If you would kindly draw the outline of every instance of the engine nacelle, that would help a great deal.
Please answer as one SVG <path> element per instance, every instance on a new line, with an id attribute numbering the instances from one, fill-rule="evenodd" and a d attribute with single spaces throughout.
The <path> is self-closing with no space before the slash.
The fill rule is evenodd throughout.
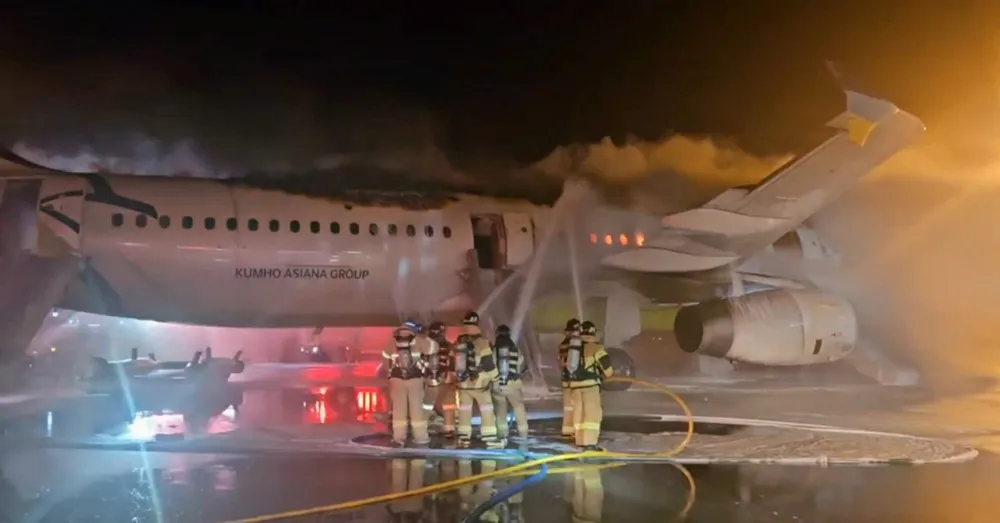
<path id="1" fill-rule="evenodd" d="M 836 361 L 847 355 L 855 346 L 857 339 L 857 321 L 853 307 L 845 300 L 821 292 L 802 290 L 769 290 L 732 298 L 712 300 L 684 307 L 676 314 L 674 330 L 680 348 L 686 352 L 758 364 L 792 366 Z"/>

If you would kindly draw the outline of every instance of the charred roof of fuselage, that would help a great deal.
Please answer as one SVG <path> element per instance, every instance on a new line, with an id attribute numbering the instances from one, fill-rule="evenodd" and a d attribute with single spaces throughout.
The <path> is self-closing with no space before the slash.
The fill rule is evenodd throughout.
<path id="1" fill-rule="evenodd" d="M 562 180 L 536 172 L 516 172 L 481 180 L 464 180 L 451 177 L 447 179 L 420 172 L 404 172 L 363 164 L 354 164 L 331 169 L 314 169 L 285 174 L 255 173 L 218 180 L 226 185 L 272 191 L 342 202 L 347 205 L 400 207 L 415 210 L 436 210 L 458 201 L 462 195 L 525 201 L 535 205 L 552 206 L 562 193 Z"/>

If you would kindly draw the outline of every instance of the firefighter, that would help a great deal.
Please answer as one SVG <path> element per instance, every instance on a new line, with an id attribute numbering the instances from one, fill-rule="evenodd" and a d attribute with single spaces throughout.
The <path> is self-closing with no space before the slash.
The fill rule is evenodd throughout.
<path id="1" fill-rule="evenodd" d="M 382 353 L 389 373 L 391 411 L 392 409 L 392 438 L 394 446 L 404 446 L 407 439 L 408 428 L 412 430 L 414 443 L 418 445 L 430 444 L 426 420 L 422 410 L 423 394 L 423 379 L 426 364 L 415 342 L 415 332 L 411 326 L 405 324 L 394 331 L 390 348 Z"/>
<path id="2" fill-rule="evenodd" d="M 525 361 L 517 346 L 511 338 L 510 328 L 506 325 L 501 325 L 497 328 L 494 350 L 499 375 L 494 383 L 492 392 L 496 415 L 498 435 L 499 439 L 506 439 L 509 433 L 508 416 L 508 401 L 513 410 L 519 437 L 526 438 L 528 434 L 528 422 L 524 399 L 522 380 L 526 367 Z"/>
<path id="3" fill-rule="evenodd" d="M 570 346 L 567 352 L 567 362 L 566 367 L 569 377 L 569 386 L 572 399 L 573 417 L 573 424 L 575 431 L 575 442 L 577 446 L 590 451 L 603 450 L 597 446 L 603 414 L 601 402 L 601 387 L 603 380 L 613 374 L 609 355 L 597 337 L 597 330 L 594 322 L 586 321 L 581 324 L 581 333 L 582 347 Z"/>
<path id="4" fill-rule="evenodd" d="M 427 461 L 423 459 L 391 459 L 390 463 L 391 475 L 391 493 L 400 493 L 423 488 L 425 484 L 425 468 Z M 388 503 L 387 509 L 391 516 L 391 521 L 403 523 L 410 521 L 418 521 L 424 511 L 423 500 L 419 497 L 410 497 Z"/>
<path id="5" fill-rule="evenodd" d="M 491 345 L 483 335 L 478 325 L 479 317 L 475 311 L 467 313 L 463 320 L 464 333 L 459 339 L 454 351 L 454 366 L 459 394 L 459 417 L 457 430 L 460 446 L 467 446 L 471 445 L 473 403 L 478 403 L 481 417 L 480 436 L 488 448 L 504 448 L 507 442 L 497 439 L 496 421 L 491 393 L 491 384 L 497 373 Z"/>
<path id="6" fill-rule="evenodd" d="M 455 420 L 457 407 L 456 400 L 457 392 L 454 373 L 451 368 L 453 345 L 447 340 L 445 325 L 441 322 L 434 322 L 429 327 L 427 332 L 428 338 L 434 342 L 433 346 L 437 352 L 433 356 L 429 355 L 429 373 L 424 403 L 425 409 L 429 403 L 434 408 L 439 408 L 444 418 L 441 435 L 446 438 L 453 438 L 455 434 Z"/>
<path id="7" fill-rule="evenodd" d="M 424 366 L 424 389 L 422 399 L 422 408 L 424 412 L 424 418 L 430 422 L 434 415 L 434 404 L 427 401 L 428 395 L 427 387 L 431 385 L 433 378 L 432 369 L 436 368 L 436 361 L 439 349 L 436 342 L 429 337 L 426 329 L 418 322 L 410 320 L 407 323 L 415 333 L 414 342 L 414 347 L 421 355 Z"/>
<path id="8" fill-rule="evenodd" d="M 582 344 L 580 329 L 581 323 L 579 319 L 573 318 L 566 322 L 564 333 L 564 338 L 559 347 L 559 356 L 560 366 L 562 370 L 561 379 L 561 386 L 563 394 L 563 405 L 562 438 L 570 440 L 575 439 L 575 430 L 573 424 L 573 409 L 572 396 L 569 389 L 569 375 L 566 365 L 566 360 L 567 352 L 571 345 L 576 346 L 581 346 Z"/>

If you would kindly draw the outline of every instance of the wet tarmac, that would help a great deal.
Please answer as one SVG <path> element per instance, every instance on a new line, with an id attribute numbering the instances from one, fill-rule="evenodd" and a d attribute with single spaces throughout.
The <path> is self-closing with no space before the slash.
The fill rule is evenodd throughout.
<path id="1" fill-rule="evenodd" d="M 256 452 L 224 454 L 56 448 L 46 442 L 98 437 L 153 443 L 250 430 L 274 434 L 279 440 L 290 431 L 320 440 L 334 435 L 354 437 L 384 431 L 385 398 L 378 387 L 342 388 L 317 386 L 288 389 L 243 390 L 230 386 L 188 395 L 151 392 L 125 397 L 101 396 L 59 401 L 48 410 L 1 418 L 0 522 L 201 522 L 224 521 L 325 505 L 419 487 L 514 465 L 520 458 L 463 460 L 445 457 L 418 459 L 298 455 L 293 447 L 280 455 Z M 660 521 L 686 514 L 687 521 L 742 521 L 871 522 L 892 520 L 922 522 L 971 522 L 1000 520 L 1000 507 L 994 495 L 1000 485 L 1000 458 L 987 453 L 965 464 L 871 467 L 687 466 L 696 486 L 694 499 L 684 475 L 672 465 L 637 464 L 600 469 L 592 465 L 569 473 L 555 465 L 545 480 L 487 513 L 481 521 Z M 525 477 L 501 479 L 435 495 L 331 515 L 309 515 L 292 521 L 462 521 L 474 507 Z M 681 429 L 677 421 L 609 415 L 605 430 L 647 436 Z M 724 437 L 750 430 L 738 423 L 699 423 L 699 437 Z M 532 423 L 540 438 L 556 430 L 549 419 Z"/>
<path id="2" fill-rule="evenodd" d="M 5 461 L 0 506 L 6 522 L 202 522 L 225 521 L 332 504 L 424 486 L 506 466 L 497 461 L 426 460 L 202 455 L 105 451 L 47 450 L 8 457 Z M 688 466 L 697 488 L 686 521 L 715 522 L 774 521 L 832 522 L 993 522 L 1000 518 L 1000 507 L 996 502 L 998 459 L 990 455 L 969 464 L 914 467 L 858 467 Z M 555 467 L 544 481 L 497 508 L 486 521 L 534 521 L 590 521 L 621 522 L 668 521 L 682 514 L 691 499 L 686 479 L 674 466 L 643 464 L 600 470 L 595 468 L 562 474 Z M 300 517 L 292 521 L 460 521 L 476 506 L 523 478 L 501 479 L 434 495 L 325 516 Z"/>

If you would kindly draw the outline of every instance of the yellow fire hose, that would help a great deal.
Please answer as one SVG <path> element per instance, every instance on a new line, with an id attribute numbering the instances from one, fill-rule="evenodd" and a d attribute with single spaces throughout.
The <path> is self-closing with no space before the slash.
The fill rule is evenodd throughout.
<path id="1" fill-rule="evenodd" d="M 568 461 L 594 459 L 623 461 L 653 458 L 670 458 L 680 454 L 689 444 L 695 435 L 693 414 L 685 401 L 676 394 L 665 387 L 655 383 L 626 377 L 610 377 L 605 381 L 620 381 L 645 386 L 666 394 L 680 406 L 686 418 L 687 426 L 685 438 L 672 449 L 659 453 L 629 453 L 598 451 L 591 451 L 551 456 L 534 460 L 497 471 L 444 482 L 417 489 L 306 509 L 295 510 L 231 521 L 227 523 L 259 523 L 355 509 L 367 506 L 392 502 L 407 498 L 424 496 L 453 489 L 487 480 L 508 476 L 534 475 L 540 465 Z M 670 463 L 682 472 L 689 485 L 689 492 L 686 505 L 681 512 L 682 517 L 689 511 L 694 502 L 695 494 L 695 482 L 689 472 L 682 466 L 675 463 Z M 629 463 L 612 463 L 579 467 L 569 467 L 550 470 L 548 474 L 556 474 L 623 466 Z"/>

